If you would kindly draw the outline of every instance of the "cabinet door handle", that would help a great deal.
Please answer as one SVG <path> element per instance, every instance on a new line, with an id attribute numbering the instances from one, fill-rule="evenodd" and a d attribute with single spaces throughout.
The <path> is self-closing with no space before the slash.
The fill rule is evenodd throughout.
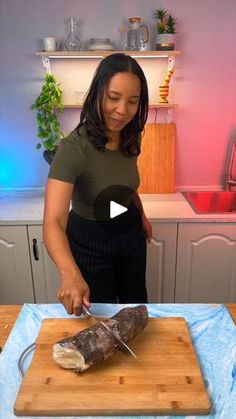
<path id="1" fill-rule="evenodd" d="M 33 252 L 35 260 L 39 260 L 38 250 L 37 239 L 34 238 L 33 241 Z"/>

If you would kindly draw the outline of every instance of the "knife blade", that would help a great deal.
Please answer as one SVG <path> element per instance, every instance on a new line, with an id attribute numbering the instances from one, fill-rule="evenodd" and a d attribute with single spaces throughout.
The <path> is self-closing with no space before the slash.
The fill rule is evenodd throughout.
<path id="1" fill-rule="evenodd" d="M 113 337 L 126 349 L 130 352 L 133 357 L 137 359 L 137 356 L 135 354 L 127 344 L 120 338 L 116 332 L 108 326 L 102 321 L 100 321 L 100 322 Z"/>
<path id="2" fill-rule="evenodd" d="M 137 357 L 133 351 L 131 349 L 119 336 L 115 331 L 108 326 L 107 325 L 106 323 L 102 321 L 97 319 L 90 310 L 84 306 L 82 306 L 82 313 L 86 316 L 95 320 L 97 324 L 97 322 L 98 322 L 103 325 L 103 326 L 119 343 L 122 347 L 129 351 L 132 356 L 136 359 L 137 359 Z"/>
<path id="3" fill-rule="evenodd" d="M 93 313 L 89 310 L 91 309 L 89 309 L 84 306 L 82 306 L 81 309 L 82 314 L 87 318 L 93 319 L 92 320 L 96 323 L 100 321 L 93 315 Z"/>

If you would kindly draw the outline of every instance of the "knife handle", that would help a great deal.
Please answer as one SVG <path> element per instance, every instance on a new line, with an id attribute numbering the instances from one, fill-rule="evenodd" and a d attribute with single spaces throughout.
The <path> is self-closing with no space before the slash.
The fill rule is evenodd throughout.
<path id="1" fill-rule="evenodd" d="M 81 310 L 82 314 L 86 316 L 93 316 L 89 309 L 87 308 L 83 305 L 82 304 Z"/>

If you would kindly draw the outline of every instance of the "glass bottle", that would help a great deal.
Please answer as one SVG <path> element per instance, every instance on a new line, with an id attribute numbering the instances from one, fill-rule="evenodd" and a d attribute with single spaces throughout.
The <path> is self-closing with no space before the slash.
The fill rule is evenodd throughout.
<path id="1" fill-rule="evenodd" d="M 69 28 L 69 33 L 66 39 L 65 40 L 65 46 L 66 50 L 71 51 L 79 51 L 81 48 L 81 42 L 77 33 L 77 22 L 76 18 L 70 17 L 69 20 L 70 30 Z"/>

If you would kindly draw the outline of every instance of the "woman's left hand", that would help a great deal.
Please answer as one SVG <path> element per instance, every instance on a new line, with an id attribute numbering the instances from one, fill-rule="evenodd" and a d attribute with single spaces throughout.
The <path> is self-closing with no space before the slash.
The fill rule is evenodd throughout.
<path id="1" fill-rule="evenodd" d="M 142 218 L 143 228 L 146 235 L 146 240 L 147 238 L 148 243 L 150 243 L 152 239 L 152 226 L 146 217 L 144 213 L 143 212 Z"/>

